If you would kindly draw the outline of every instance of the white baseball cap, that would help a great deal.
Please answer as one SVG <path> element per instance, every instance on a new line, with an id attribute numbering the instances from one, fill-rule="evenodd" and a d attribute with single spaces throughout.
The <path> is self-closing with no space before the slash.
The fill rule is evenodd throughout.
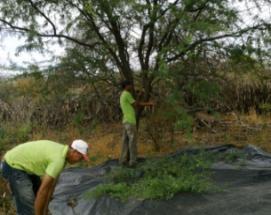
<path id="1" fill-rule="evenodd" d="M 88 148 L 89 148 L 88 144 L 84 141 L 80 139 L 76 139 L 78 140 L 74 140 L 71 145 L 71 148 L 77 151 L 82 154 L 84 160 L 88 161 L 89 160 L 88 155 Z"/>

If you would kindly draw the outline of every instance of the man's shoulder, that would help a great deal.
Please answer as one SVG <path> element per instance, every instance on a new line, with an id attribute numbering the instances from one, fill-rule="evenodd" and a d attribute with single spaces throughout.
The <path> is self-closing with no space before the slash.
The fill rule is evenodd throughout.
<path id="1" fill-rule="evenodd" d="M 130 94 L 130 92 L 126 90 L 124 90 L 121 92 L 121 96 L 125 96 Z"/>
<path id="2" fill-rule="evenodd" d="M 26 142 L 25 144 L 60 144 L 56 142 L 51 140 L 43 139 L 41 140 L 35 140 Z"/>
<path id="3" fill-rule="evenodd" d="M 121 94 L 121 96 L 119 97 L 123 98 L 130 97 L 128 98 L 133 98 L 133 96 L 131 92 L 124 90 Z"/>
<path id="4" fill-rule="evenodd" d="M 63 145 L 63 144 L 50 140 L 46 140 L 47 139 L 43 140 L 39 140 L 28 142 L 26 143 L 28 144 L 32 145 L 30 144 L 42 145 L 46 147 L 46 146 L 50 147 L 51 146 L 58 146 Z"/>
<path id="5" fill-rule="evenodd" d="M 38 141 L 33 141 L 25 143 L 25 145 L 24 149 L 27 150 L 32 149 L 30 150 L 37 153 L 46 154 L 49 156 L 59 152 L 59 151 L 63 151 L 63 150 L 65 146 L 66 145 L 62 144 L 49 140 L 36 140 Z"/>

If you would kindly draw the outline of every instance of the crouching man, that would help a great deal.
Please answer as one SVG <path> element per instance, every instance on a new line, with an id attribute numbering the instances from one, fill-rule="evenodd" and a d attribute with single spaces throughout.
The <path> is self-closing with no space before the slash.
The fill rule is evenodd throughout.
<path id="1" fill-rule="evenodd" d="M 9 184 L 16 203 L 17 214 L 22 215 L 48 215 L 48 206 L 56 184 L 58 176 L 64 168 L 66 162 L 74 164 L 82 160 L 88 160 L 88 144 L 82 140 L 75 140 L 69 145 L 64 145 L 48 140 L 40 140 L 38 141 L 28 142 L 17 146 L 9 151 L 4 155 L 4 159 L 2 163 L 2 174 Z"/>

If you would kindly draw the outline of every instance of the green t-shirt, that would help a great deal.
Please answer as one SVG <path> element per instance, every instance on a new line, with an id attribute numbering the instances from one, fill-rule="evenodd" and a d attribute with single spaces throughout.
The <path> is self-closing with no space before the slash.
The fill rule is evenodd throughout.
<path id="1" fill-rule="evenodd" d="M 125 90 L 124 90 L 121 95 L 120 98 L 120 104 L 123 115 L 123 123 L 129 123 L 135 125 L 136 123 L 136 117 L 134 107 L 132 105 L 135 101 L 135 100 L 131 94 L 131 93 Z"/>
<path id="2" fill-rule="evenodd" d="M 34 141 L 21 144 L 12 149 L 5 154 L 4 159 L 10 166 L 17 169 L 22 170 L 30 174 L 39 175 L 37 176 L 42 176 L 46 174 L 56 179 L 63 169 L 65 165 L 67 152 L 68 152 L 68 146 L 57 143 L 52 141 L 46 140 L 40 140 L 38 141 Z"/>

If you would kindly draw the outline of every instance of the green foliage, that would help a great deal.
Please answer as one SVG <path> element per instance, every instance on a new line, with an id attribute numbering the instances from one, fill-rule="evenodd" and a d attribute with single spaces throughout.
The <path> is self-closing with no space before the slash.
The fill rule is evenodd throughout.
<path id="1" fill-rule="evenodd" d="M 263 103 L 259 105 L 259 109 L 264 113 L 270 113 L 271 111 L 271 103 Z"/>
<path id="2" fill-rule="evenodd" d="M 192 120 L 184 103 L 187 89 L 193 98 L 188 105 L 202 106 L 207 107 L 213 96 L 217 98 L 218 88 L 211 80 L 215 66 L 227 61 L 249 65 L 254 62 L 254 55 L 263 57 L 268 54 L 266 47 L 270 43 L 268 36 L 270 32 L 265 30 L 265 25 L 259 26 L 260 19 L 255 20 L 251 28 L 242 25 L 243 16 L 240 16 L 238 9 L 232 6 L 230 2 L 225 0 L 219 1 L 211 0 L 155 1 L 123 0 L 79 1 L 66 1 L 48 0 L 31 2 L 20 0 L 16 1 L 2 0 L 0 4 L 0 25 L 12 32 L 19 30 L 25 32 L 27 36 L 26 43 L 17 51 L 37 49 L 42 52 L 45 44 L 56 41 L 50 39 L 54 37 L 62 44 L 67 44 L 65 57 L 61 58 L 61 63 L 39 82 L 41 84 L 31 85 L 34 89 L 33 93 L 30 86 L 19 93 L 23 95 L 32 93 L 34 99 L 41 100 L 40 107 L 47 107 L 42 111 L 38 124 L 47 120 L 51 124 L 61 123 L 66 124 L 71 121 L 76 124 L 81 124 L 81 115 L 76 113 L 74 117 L 69 117 L 62 108 L 65 99 L 70 97 L 69 91 L 75 79 L 88 80 L 93 83 L 100 80 L 115 86 L 120 77 L 144 83 L 142 86 L 146 93 L 146 101 L 153 91 L 152 87 L 156 84 L 155 79 L 165 78 L 170 88 L 172 84 L 182 94 L 183 99 L 180 110 L 173 110 L 177 117 L 168 116 L 176 124 L 172 127 L 190 130 Z M 224 38 L 236 38 L 240 46 L 229 46 Z M 173 76 L 170 66 L 176 66 L 178 70 Z M 33 67 L 27 68 L 34 72 L 38 69 Z M 139 65 L 139 70 L 135 69 L 134 65 Z M 214 61 L 222 55 L 221 59 L 216 62 Z M 265 44 L 264 49 L 259 45 Z M 134 57 L 136 52 L 139 57 Z M 47 110 L 51 114 L 46 114 Z M 258 30 L 262 33 L 257 34 Z M 58 115 L 60 119 L 56 119 Z"/>
<path id="3" fill-rule="evenodd" d="M 20 126 L 15 134 L 15 138 L 18 140 L 15 142 L 26 142 L 29 138 L 32 131 L 32 127 L 30 123 L 27 123 L 23 124 Z"/>
<path id="4" fill-rule="evenodd" d="M 188 134 L 192 132 L 193 123 L 194 121 L 192 116 L 187 113 L 184 109 L 181 109 L 179 112 L 178 119 L 176 121 L 175 126 L 176 130 L 182 130 L 186 131 L 187 135 Z"/>
<path id="5" fill-rule="evenodd" d="M 208 157 L 211 162 L 217 162 L 222 161 L 229 164 L 238 164 L 243 165 L 245 160 L 247 159 L 247 155 L 244 152 L 232 150 L 231 152 L 231 150 L 223 153 L 215 153 L 213 154 L 209 153 Z"/>
<path id="6" fill-rule="evenodd" d="M 188 111 L 181 92 L 176 90 L 173 85 L 170 89 L 170 93 L 163 99 L 159 105 L 152 114 L 148 117 L 144 123 L 145 127 L 144 129 L 150 137 L 153 143 L 155 150 L 159 151 L 162 144 L 174 144 L 174 136 L 176 131 L 184 131 L 187 137 L 191 137 L 194 120 L 192 116 Z"/>
<path id="7" fill-rule="evenodd" d="M 240 46 L 241 45 L 234 46 L 229 46 L 227 49 L 229 53 L 229 61 L 232 65 L 234 67 L 243 68 L 241 69 L 245 72 L 251 71 L 257 64 L 258 63 L 256 59 L 255 58 L 255 54 L 257 54 L 257 48 L 253 47 L 250 43 Z"/>
<path id="8" fill-rule="evenodd" d="M 1 126 L 0 128 L 0 139 L 3 139 L 5 136 L 5 131 Z"/>
<path id="9" fill-rule="evenodd" d="M 167 108 L 166 112 L 164 113 L 166 118 L 170 120 L 170 121 L 174 123 L 174 128 L 177 130 L 183 130 L 189 133 L 192 131 L 193 119 L 188 113 L 186 109 L 185 108 L 185 103 L 182 95 L 183 94 L 178 91 L 179 90 L 173 89 L 171 93 L 166 99 L 165 101 Z"/>
<path id="10" fill-rule="evenodd" d="M 192 98 L 194 98 L 194 103 L 195 103 L 200 107 L 206 107 L 208 108 L 212 100 L 218 100 L 220 91 L 220 88 L 217 82 L 205 80 L 202 80 L 198 81 L 192 81 L 187 84 L 187 89 L 191 94 Z"/>
<path id="11" fill-rule="evenodd" d="M 86 195 L 88 197 L 99 197 L 103 195 L 107 195 L 124 200 L 129 198 L 148 199 L 170 199 L 176 194 L 182 192 L 191 192 L 200 193 L 209 191 L 214 187 L 211 182 L 210 176 L 207 170 L 210 164 L 207 156 L 203 154 L 193 155 L 188 155 L 184 154 L 174 158 L 150 159 L 143 163 L 138 165 L 138 167 L 134 169 L 126 168 L 116 168 L 109 173 L 106 184 L 99 185 L 93 190 L 89 191 Z"/>
<path id="12" fill-rule="evenodd" d="M 120 199 L 128 199 L 130 194 L 129 191 L 130 187 L 127 184 L 123 183 L 119 183 L 117 184 L 110 184 L 100 185 L 95 188 L 95 190 L 90 193 L 86 194 L 86 197 L 89 198 L 89 197 L 92 198 L 99 197 L 103 195 L 108 194 L 112 196 L 113 197 Z"/>
<path id="13" fill-rule="evenodd" d="M 80 112 L 78 112 L 74 115 L 73 120 L 73 124 L 77 126 L 79 126 L 83 124 L 84 116 L 85 118 L 84 113 Z"/>
<path id="14" fill-rule="evenodd" d="M 5 123 L 0 129 L 0 146 L 4 147 L 3 148 L 11 144 L 22 143 L 28 141 L 31 137 L 32 131 L 32 127 L 30 123 L 12 124 L 14 123 L 7 124 L 9 123 Z"/>

